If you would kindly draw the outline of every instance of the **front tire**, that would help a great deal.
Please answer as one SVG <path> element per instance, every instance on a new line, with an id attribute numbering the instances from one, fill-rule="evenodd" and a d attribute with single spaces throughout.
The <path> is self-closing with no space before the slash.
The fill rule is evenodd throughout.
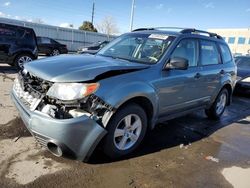
<path id="1" fill-rule="evenodd" d="M 211 119 L 218 120 L 224 112 L 227 104 L 229 93 L 228 95 L 228 90 L 224 88 L 224 89 L 221 90 L 212 106 L 208 109 L 205 110 L 206 115 Z"/>
<path id="2" fill-rule="evenodd" d="M 125 156 L 129 154 L 135 150 L 139 146 L 143 139 L 145 135 L 147 128 L 147 117 L 145 112 L 139 105 L 135 104 L 130 104 L 125 106 L 116 112 L 108 124 L 107 129 L 108 133 L 104 139 L 103 146 L 103 150 L 105 154 L 111 158 L 117 158 Z"/>

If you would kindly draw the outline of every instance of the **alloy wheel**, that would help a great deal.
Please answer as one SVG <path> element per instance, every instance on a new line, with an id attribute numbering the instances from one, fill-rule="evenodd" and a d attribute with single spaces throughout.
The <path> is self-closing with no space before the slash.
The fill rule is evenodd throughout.
<path id="1" fill-rule="evenodd" d="M 134 114 L 130 114 L 126 116 L 118 123 L 118 124 L 115 130 L 114 135 L 114 143 L 117 149 L 122 150 L 127 150 L 131 148 L 135 145 L 137 141 L 140 136 L 142 128 L 142 121 L 140 117 L 138 115 Z"/>
<path id="2" fill-rule="evenodd" d="M 21 56 L 18 60 L 18 65 L 22 70 L 24 65 L 24 64 L 28 62 L 32 61 L 32 58 L 28 56 Z"/>
<path id="3" fill-rule="evenodd" d="M 217 114 L 221 114 L 225 108 L 226 104 L 227 97 L 225 93 L 222 93 L 221 96 L 220 95 L 218 102 L 217 100 L 216 108 L 216 112 Z"/>
<path id="4" fill-rule="evenodd" d="M 60 54 L 60 53 L 58 49 L 54 49 L 52 52 L 52 56 L 56 56 Z"/>

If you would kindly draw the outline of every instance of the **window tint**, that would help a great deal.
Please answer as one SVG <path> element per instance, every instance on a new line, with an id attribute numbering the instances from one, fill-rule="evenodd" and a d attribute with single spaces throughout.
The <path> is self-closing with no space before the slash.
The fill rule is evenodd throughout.
<path id="1" fill-rule="evenodd" d="M 51 42 L 49 38 L 41 37 L 41 43 L 44 44 L 50 44 Z"/>
<path id="2" fill-rule="evenodd" d="M 219 55 L 217 47 L 215 43 L 216 42 L 206 41 L 202 40 L 201 43 L 201 61 L 202 65 L 211 65 L 218 64 L 219 62 Z"/>
<path id="3" fill-rule="evenodd" d="M 131 61 L 135 61 L 143 63 L 156 63 L 162 56 L 173 40 L 174 38 L 173 36 L 169 36 L 164 34 L 140 34 L 132 33 L 130 34 L 122 35 L 122 36 L 113 41 L 102 49 L 102 50 L 98 52 L 98 55 L 106 56 L 110 56 L 110 57 L 123 59 Z"/>
<path id="4" fill-rule="evenodd" d="M 174 51 L 171 56 L 171 58 L 178 57 L 184 58 L 188 60 L 189 66 L 189 67 L 196 66 L 197 66 L 197 54 L 198 44 L 196 40 L 188 39 L 183 39 L 178 45 Z"/>
<path id="5" fill-rule="evenodd" d="M 228 42 L 230 44 L 234 44 L 235 42 L 235 37 L 229 37 Z"/>
<path id="6" fill-rule="evenodd" d="M 16 30 L 13 28 L 4 27 L 0 27 L 0 36 L 3 37 L 15 37 L 16 35 Z"/>
<path id="7" fill-rule="evenodd" d="M 236 61 L 238 67 L 241 68 L 249 69 L 250 67 L 250 57 L 239 57 Z"/>
<path id="8" fill-rule="evenodd" d="M 24 33 L 23 40 L 26 42 L 24 43 L 35 45 L 35 38 L 34 33 L 30 30 L 25 30 L 25 35 Z"/>
<path id="9" fill-rule="evenodd" d="M 230 62 L 232 59 L 231 53 L 228 47 L 229 46 L 223 45 L 225 44 L 221 44 L 219 45 L 221 50 L 223 62 L 226 63 Z"/>
<path id="10" fill-rule="evenodd" d="M 246 38 L 242 37 L 239 37 L 238 40 L 238 44 L 245 44 L 245 42 Z"/>
<path id="11" fill-rule="evenodd" d="M 52 39 L 50 39 L 50 43 L 53 44 L 60 44 L 58 42 Z"/>

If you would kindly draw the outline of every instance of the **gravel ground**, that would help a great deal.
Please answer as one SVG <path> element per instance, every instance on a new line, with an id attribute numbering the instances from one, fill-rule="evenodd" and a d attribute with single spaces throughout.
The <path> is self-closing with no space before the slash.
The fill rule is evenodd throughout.
<path id="1" fill-rule="evenodd" d="M 229 107 L 220 121 L 209 121 L 202 112 L 194 113 L 159 125 L 155 130 L 148 134 L 142 145 L 136 153 L 125 159 L 117 161 L 110 161 L 101 151 L 96 150 L 88 163 L 81 162 L 68 159 L 55 157 L 47 151 L 40 147 L 31 136 L 23 124 L 13 104 L 10 99 L 9 93 L 16 73 L 15 70 L 7 65 L 0 65 L 0 182 L 0 187 L 87 187 L 180 187 L 250 187 L 250 152 L 249 148 L 250 142 L 250 99 L 245 96 L 234 96 L 233 105 Z"/>

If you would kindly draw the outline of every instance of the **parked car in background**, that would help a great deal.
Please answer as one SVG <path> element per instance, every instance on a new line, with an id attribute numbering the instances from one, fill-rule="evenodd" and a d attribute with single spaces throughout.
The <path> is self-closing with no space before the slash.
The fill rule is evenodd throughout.
<path id="1" fill-rule="evenodd" d="M 87 160 L 100 141 L 104 153 L 112 158 L 117 158 L 130 154 L 140 145 L 147 131 L 152 130 L 157 124 L 189 113 L 198 110 L 204 110 L 209 118 L 219 119 L 223 113 L 227 105 L 230 105 L 236 81 L 236 66 L 227 43 L 218 34 L 192 29 L 181 29 L 177 32 L 172 30 L 163 30 L 159 28 L 153 28 L 147 29 L 143 28 L 120 36 L 102 49 L 94 56 L 73 55 L 53 57 L 49 60 L 43 59 L 25 65 L 25 69 L 15 81 L 12 92 L 12 98 L 19 111 L 24 123 L 35 138 L 52 153 L 57 156 L 70 155 L 79 160 Z"/>
<path id="2" fill-rule="evenodd" d="M 237 82 L 235 91 L 238 92 L 246 93 L 250 93 L 250 56 L 237 56 L 235 59 L 235 61 L 237 65 Z"/>
<path id="3" fill-rule="evenodd" d="M 81 54 L 87 53 L 90 54 L 95 54 L 101 49 L 109 43 L 109 41 L 105 41 L 101 42 L 98 42 L 93 44 L 93 45 L 81 48 L 78 49 L 78 53 Z"/>
<path id="4" fill-rule="evenodd" d="M 40 54 L 44 54 L 48 56 L 53 56 L 61 54 L 67 54 L 68 52 L 67 46 L 56 41 L 56 40 L 46 37 L 42 37 L 38 36 L 37 38 L 38 48 L 38 53 Z"/>
<path id="5" fill-rule="evenodd" d="M 37 59 L 38 54 L 37 53 L 37 44 L 35 32 L 34 33 L 33 29 L 19 26 L 2 23 L 0 23 L 0 63 L 6 63 L 15 66 L 19 69 L 22 69 L 24 64 L 31 61 L 35 59 Z"/>

